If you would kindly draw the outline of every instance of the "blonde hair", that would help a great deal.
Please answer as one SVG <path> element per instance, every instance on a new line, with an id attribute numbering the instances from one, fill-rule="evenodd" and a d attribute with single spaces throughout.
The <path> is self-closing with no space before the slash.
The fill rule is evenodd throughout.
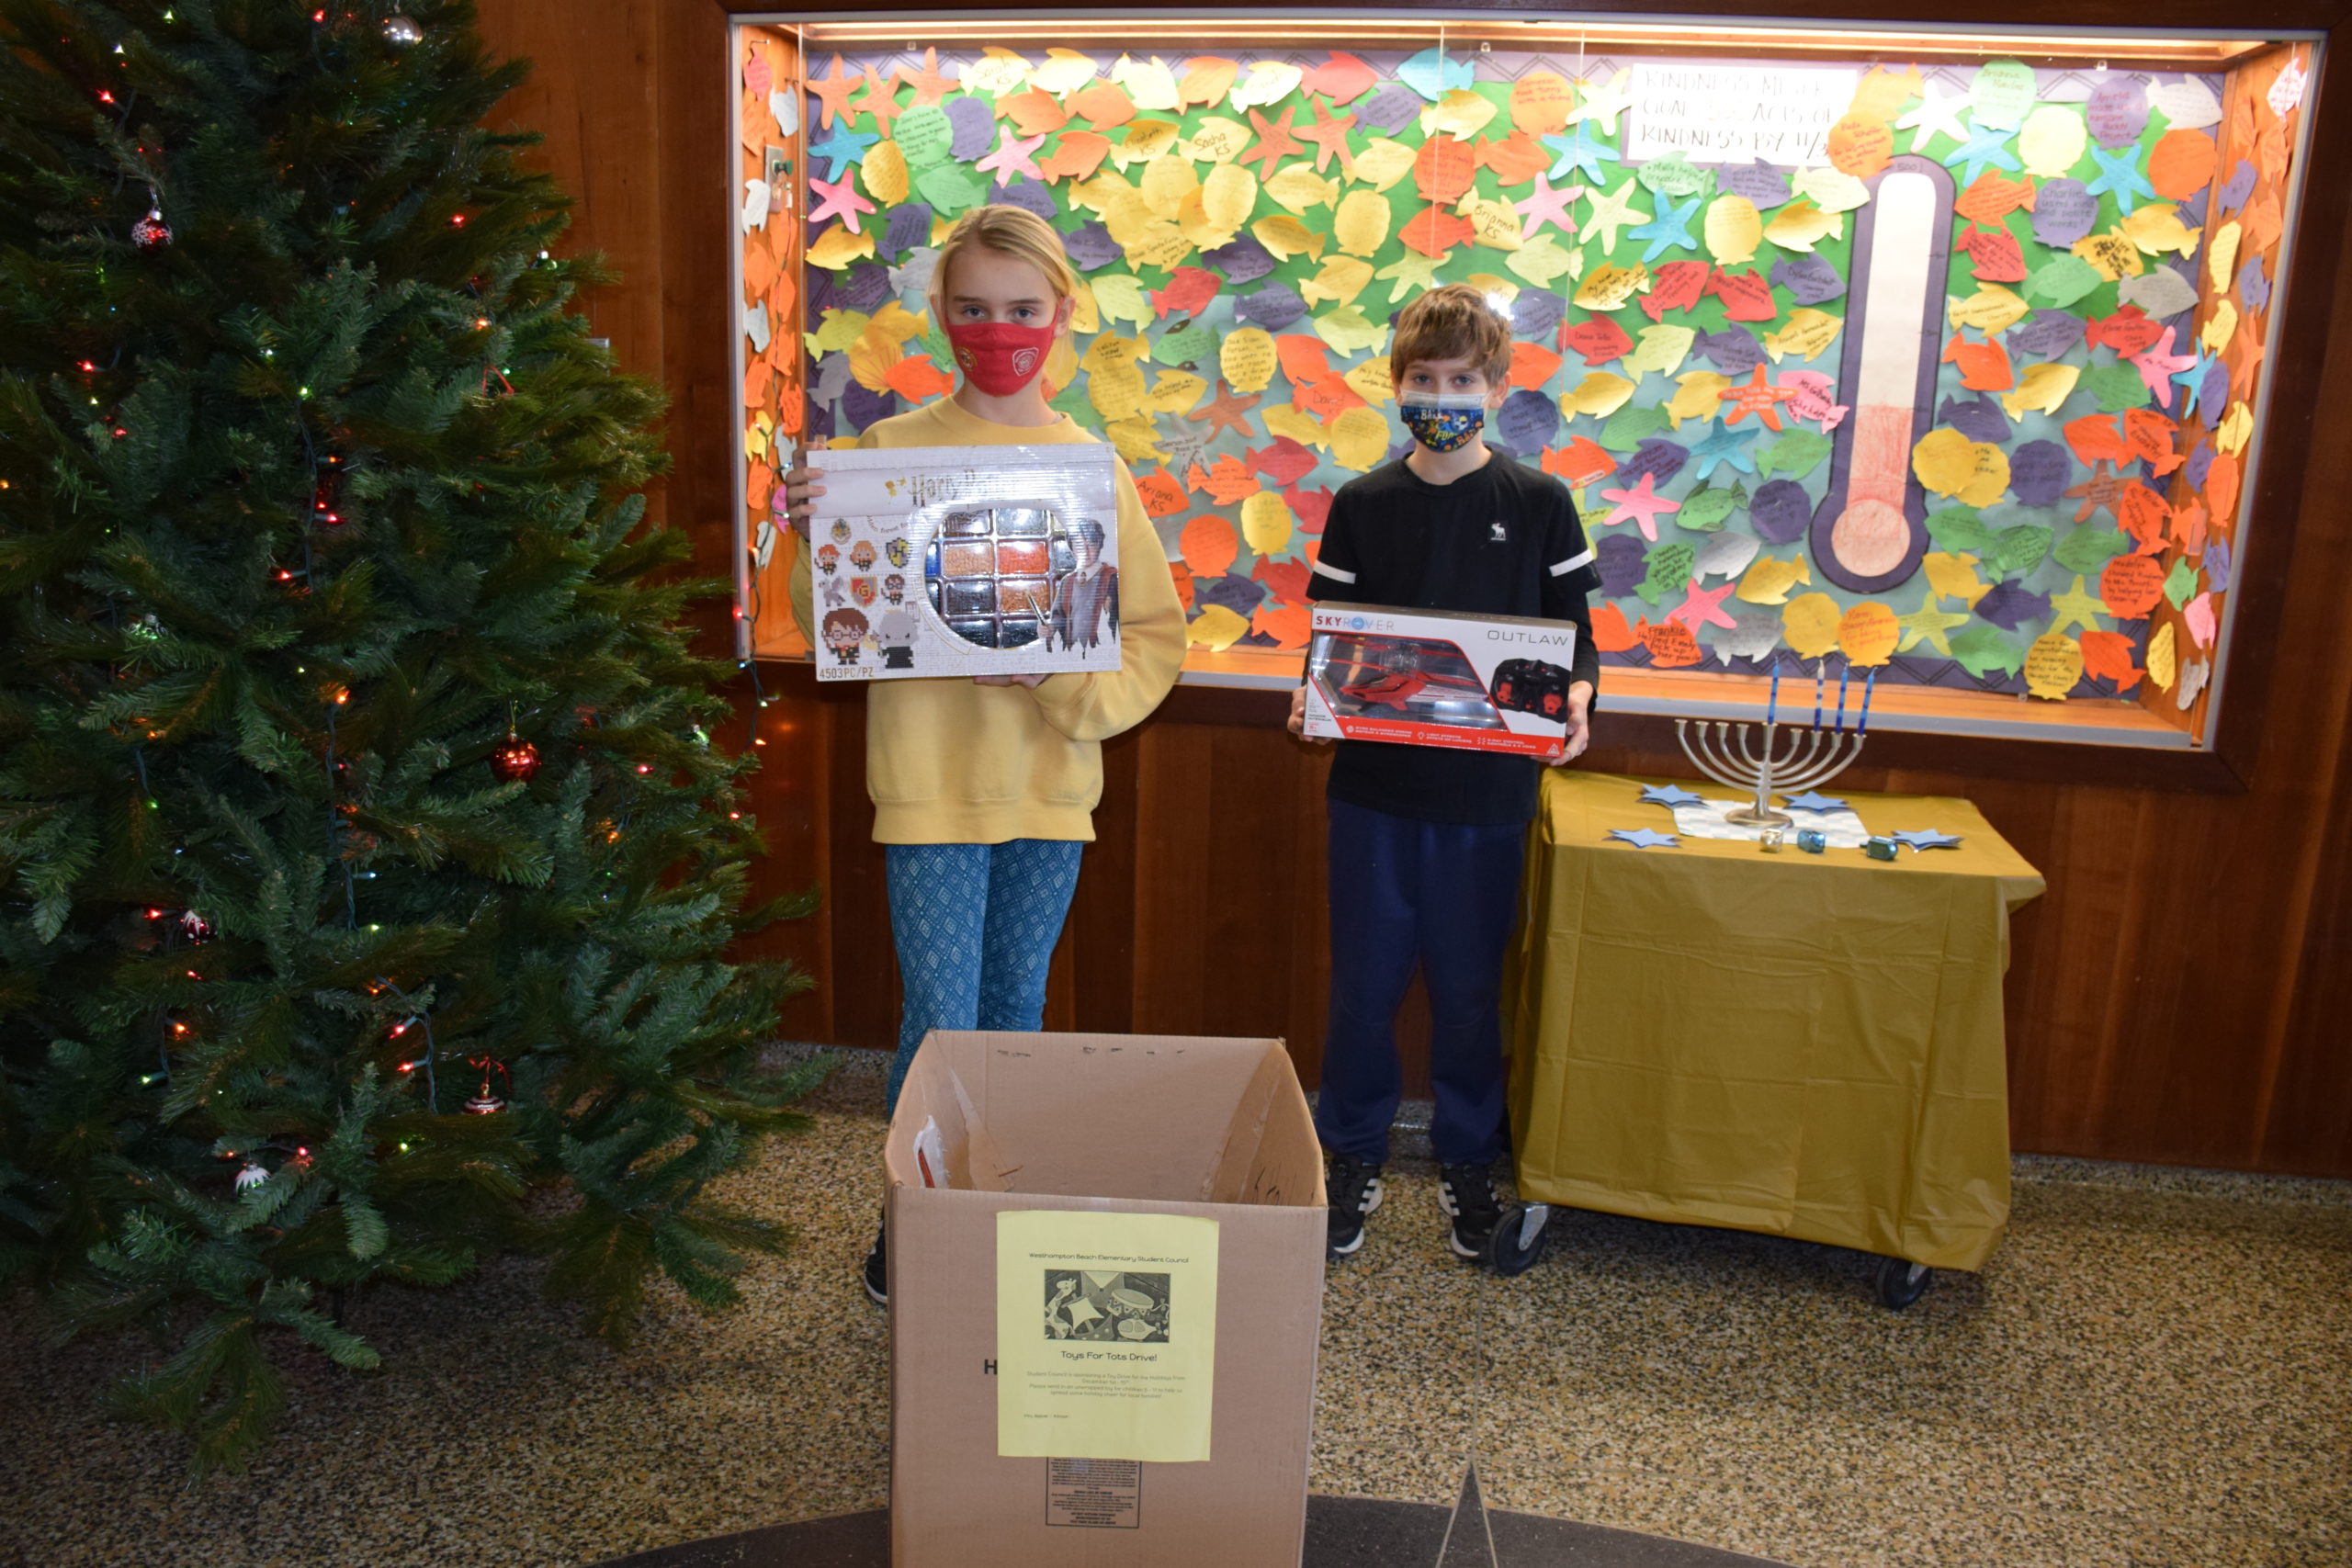
<path id="1" fill-rule="evenodd" d="M 944 291 L 955 258 L 967 247 L 978 245 L 1028 263 L 1043 274 L 1057 305 L 1074 295 L 1079 285 L 1058 232 L 1044 220 L 1025 209 L 1006 205 L 989 205 L 968 209 L 956 223 L 941 245 L 928 291 L 933 321 L 944 325 Z"/>
<path id="2" fill-rule="evenodd" d="M 1512 353 L 1511 331 L 1481 290 L 1467 283 L 1454 283 L 1429 290 L 1412 301 L 1397 318 L 1391 355 L 1392 382 L 1401 384 L 1411 363 L 1465 358 L 1481 369 L 1491 387 L 1499 387 L 1508 377 Z"/>

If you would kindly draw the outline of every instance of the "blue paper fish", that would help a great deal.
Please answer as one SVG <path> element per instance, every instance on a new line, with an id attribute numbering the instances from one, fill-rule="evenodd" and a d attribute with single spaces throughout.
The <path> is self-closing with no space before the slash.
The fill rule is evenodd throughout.
<path id="1" fill-rule="evenodd" d="M 1228 243 L 1202 253 L 1202 261 L 1223 276 L 1228 285 L 1239 286 L 1267 276 L 1275 267 L 1275 260 L 1267 248 L 1252 236 L 1242 233 Z"/>
<path id="2" fill-rule="evenodd" d="M 1281 331 L 1306 314 L 1306 305 L 1296 290 L 1286 285 L 1275 283 L 1242 298 L 1237 305 L 1237 314 L 1244 321 L 1272 332 Z"/>
<path id="3" fill-rule="evenodd" d="M 1474 80 L 1474 71 L 1468 60 L 1456 61 L 1449 59 L 1441 46 L 1433 46 L 1406 60 L 1397 68 L 1396 76 L 1428 100 L 1434 101 L 1448 90 L 1471 87 Z"/>
<path id="4" fill-rule="evenodd" d="M 1740 327 L 1734 326 L 1721 332 L 1700 335 L 1694 342 L 1695 351 L 1713 362 L 1723 373 L 1735 377 L 1746 375 L 1766 360 L 1765 351 L 1753 335 Z"/>

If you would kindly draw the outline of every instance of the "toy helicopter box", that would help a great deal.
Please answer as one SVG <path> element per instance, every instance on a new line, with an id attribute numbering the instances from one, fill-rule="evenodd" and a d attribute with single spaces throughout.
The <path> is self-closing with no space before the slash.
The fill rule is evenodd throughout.
<path id="1" fill-rule="evenodd" d="M 1033 446 L 910 447 L 811 453 L 826 493 L 815 499 L 809 525 L 814 654 L 820 682 L 1117 670 L 1120 666 L 1115 472 L 1113 448 L 1091 442 Z"/>
<path id="2" fill-rule="evenodd" d="M 1303 733 L 1310 737 L 1401 743 L 1552 758 L 1564 745 L 1577 626 L 1569 622 L 1358 604 L 1328 604 L 1314 607 Z"/>

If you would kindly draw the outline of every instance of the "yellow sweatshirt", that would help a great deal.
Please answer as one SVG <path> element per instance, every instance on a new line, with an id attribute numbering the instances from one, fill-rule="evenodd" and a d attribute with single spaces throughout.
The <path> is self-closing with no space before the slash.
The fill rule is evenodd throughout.
<path id="1" fill-rule="evenodd" d="M 1173 684 L 1185 646 L 1185 622 L 1161 547 L 1124 462 L 1117 467 L 1121 670 L 1052 675 L 1036 686 L 982 686 L 965 677 L 877 681 L 868 684 L 867 780 L 876 812 L 874 839 L 882 843 L 997 843 L 1021 838 L 1091 841 L 1091 814 L 1102 791 L 1100 743 L 1148 717 Z M 984 421 L 945 398 L 878 423 L 862 434 L 860 448 L 1076 443 L 1096 439 L 1064 415 L 1051 426 L 1016 427 Z M 800 552 L 789 585 L 794 610 L 804 630 L 813 624 L 808 554 Z M 822 468 L 821 452 L 811 454 L 811 465 Z"/>

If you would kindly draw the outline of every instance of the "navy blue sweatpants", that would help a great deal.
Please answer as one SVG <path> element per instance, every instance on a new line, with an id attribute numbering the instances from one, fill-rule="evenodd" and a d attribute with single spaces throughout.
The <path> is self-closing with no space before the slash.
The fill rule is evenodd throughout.
<path id="1" fill-rule="evenodd" d="M 1327 1148 L 1380 1164 L 1387 1158 L 1389 1128 L 1401 1098 L 1401 1073 L 1392 1023 L 1419 964 L 1432 1014 L 1430 1064 L 1436 1103 L 1431 1142 L 1441 1163 L 1487 1163 L 1501 1153 L 1505 1103 L 1499 1011 L 1502 959 L 1516 918 L 1526 829 L 1521 826 L 1464 826 L 1403 818 L 1333 800 L 1329 807 L 1331 999 L 1316 1122 Z"/>

